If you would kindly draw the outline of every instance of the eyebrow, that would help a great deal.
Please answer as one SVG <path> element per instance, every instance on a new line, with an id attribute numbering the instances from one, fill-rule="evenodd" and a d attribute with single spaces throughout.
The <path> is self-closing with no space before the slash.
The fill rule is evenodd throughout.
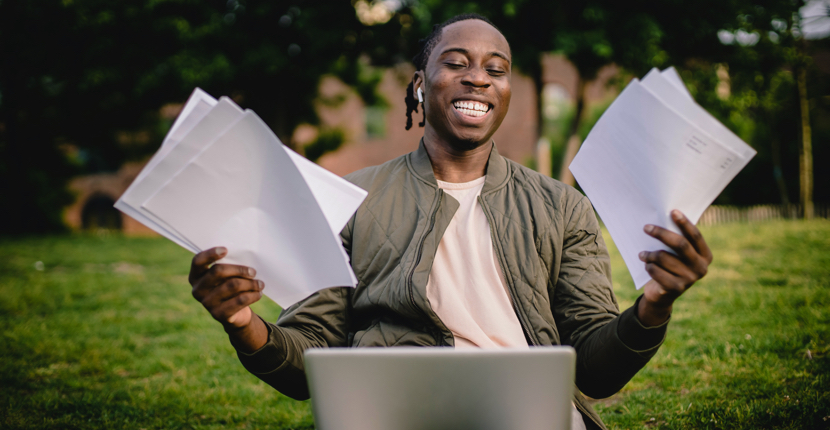
<path id="1" fill-rule="evenodd" d="M 457 52 L 462 54 L 469 55 L 469 51 L 467 49 L 458 47 L 452 47 L 444 50 L 441 53 L 442 56 L 448 53 L 453 52 Z M 492 51 L 488 53 L 489 55 L 501 58 L 508 62 L 508 64 L 512 64 L 512 61 L 504 54 L 498 51 Z"/>

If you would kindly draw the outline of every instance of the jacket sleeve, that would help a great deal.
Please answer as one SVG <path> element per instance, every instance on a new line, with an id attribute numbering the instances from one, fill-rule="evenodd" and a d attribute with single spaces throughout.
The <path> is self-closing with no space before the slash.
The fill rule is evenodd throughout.
<path id="1" fill-rule="evenodd" d="M 658 327 L 646 328 L 640 323 L 635 314 L 636 304 L 621 314 L 613 292 L 610 274 L 610 259 L 593 209 L 588 199 L 580 195 L 577 203 L 571 206 L 565 218 L 566 223 L 561 254 L 561 263 L 558 279 L 552 280 L 556 285 L 552 308 L 560 335 L 562 344 L 574 346 L 577 354 L 576 383 L 580 391 L 593 398 L 605 398 L 617 392 L 655 355 L 665 336 L 667 323 Z"/>
<path id="2" fill-rule="evenodd" d="M 250 354 L 237 350 L 237 354 L 244 368 L 285 395 L 298 400 L 309 399 L 309 392 L 306 380 L 303 358 L 304 350 L 311 348 L 348 346 L 351 296 L 353 291 L 352 287 L 338 287 L 318 291 L 307 298 L 283 310 L 276 324 L 264 321 L 269 331 L 268 341 L 262 348 Z M 341 234 L 344 247 L 350 254 L 351 221 Z"/>

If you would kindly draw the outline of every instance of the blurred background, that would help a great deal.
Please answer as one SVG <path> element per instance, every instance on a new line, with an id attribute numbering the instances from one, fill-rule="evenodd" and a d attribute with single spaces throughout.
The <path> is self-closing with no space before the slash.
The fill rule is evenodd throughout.
<path id="1" fill-rule="evenodd" d="M 677 0 L 592 1 L 582 2 L 512 0 L 467 2 L 432 0 L 275 1 L 132 0 L 128 1 L 74 0 L 24 2 L 0 1 L 0 201 L 4 201 L 0 235 L 14 235 L 75 230 L 120 230 L 130 234 L 148 234 L 148 230 L 111 207 L 158 147 L 190 92 L 198 86 L 217 97 L 227 94 L 243 107 L 255 110 L 287 145 L 339 175 L 382 162 L 415 149 L 422 133 L 417 126 L 405 132 L 405 88 L 415 70 L 409 60 L 433 25 L 461 12 L 478 12 L 490 18 L 504 32 L 514 52 L 513 97 L 510 112 L 495 138 L 501 152 L 512 159 L 573 185 L 567 166 L 597 118 L 632 77 L 642 77 L 651 67 L 676 67 L 696 100 L 758 151 L 758 155 L 715 202 L 740 208 L 732 215 L 747 218 L 747 206 L 763 205 L 769 217 L 827 216 L 830 178 L 830 23 L 828 0 L 701 0 L 691 4 Z"/>
<path id="2" fill-rule="evenodd" d="M 514 65 L 510 112 L 494 138 L 501 154 L 573 185 L 567 166 L 597 119 L 630 80 L 656 68 L 676 67 L 696 101 L 759 152 L 704 215 L 699 224 L 716 257 L 706 277 L 675 304 L 668 336 L 659 353 L 620 393 L 593 404 L 610 429 L 830 429 L 830 131 L 830 0 L 543 0 L 463 1 L 417 0 L 259 1 L 241 0 L 0 0 L 0 283 L 0 429 L 140 429 L 315 428 L 309 403 L 287 399 L 243 369 L 219 324 L 192 299 L 187 274 L 192 255 L 111 207 L 159 146 L 195 86 L 217 97 L 226 95 L 263 118 L 285 144 L 340 176 L 415 150 L 422 135 L 419 112 L 412 130 L 405 131 L 405 89 L 415 70 L 409 60 L 433 25 L 464 11 L 489 16 L 511 43 Z M 613 287 L 621 309 L 630 307 L 639 295 L 610 236 L 604 231 L 611 258 Z M 265 298 L 252 306 L 265 320 L 276 321 L 281 308 Z"/>

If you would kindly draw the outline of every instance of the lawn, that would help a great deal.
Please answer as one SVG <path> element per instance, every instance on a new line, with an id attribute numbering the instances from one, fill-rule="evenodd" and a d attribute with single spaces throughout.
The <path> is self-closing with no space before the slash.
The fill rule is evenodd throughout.
<path id="1" fill-rule="evenodd" d="M 190 255 L 165 239 L 110 236 L 68 236 L 0 241 L 0 428 L 42 429 L 47 428 L 195 428 L 250 428 L 313 429 L 308 402 L 296 402 L 280 395 L 241 368 L 222 330 L 191 296 L 186 277 Z M 721 225 L 703 230 L 716 255 L 709 274 L 677 303 L 666 342 L 656 357 L 620 393 L 595 405 L 610 428 L 667 428 L 830 429 L 830 221 Z M 614 286 L 623 309 L 638 297 L 621 259 L 612 246 Z M 280 309 L 266 299 L 255 308 L 264 318 L 275 320 Z"/>

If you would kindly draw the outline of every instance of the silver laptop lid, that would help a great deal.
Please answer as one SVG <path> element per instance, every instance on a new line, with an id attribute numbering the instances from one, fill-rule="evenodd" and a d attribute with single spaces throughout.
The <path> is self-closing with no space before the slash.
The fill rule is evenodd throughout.
<path id="1" fill-rule="evenodd" d="M 575 351 L 568 346 L 522 349 L 469 349 L 404 347 L 351 349 L 347 348 L 313 349 L 306 352 L 305 363 L 316 427 L 320 430 L 395 430 L 490 429 L 557 430 L 570 428 L 575 366 Z"/>

